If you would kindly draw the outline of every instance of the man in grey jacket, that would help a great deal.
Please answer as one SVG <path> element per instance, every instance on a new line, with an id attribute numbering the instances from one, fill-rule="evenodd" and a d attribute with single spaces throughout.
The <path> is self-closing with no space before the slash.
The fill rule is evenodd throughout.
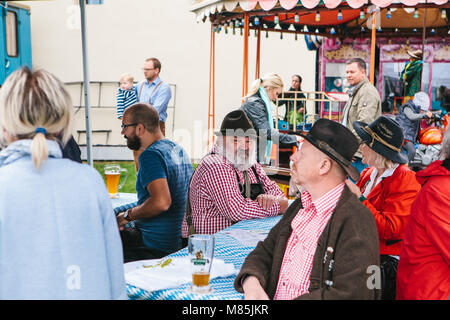
<path id="1" fill-rule="evenodd" d="M 353 58 L 346 63 L 346 78 L 350 85 L 349 96 L 350 96 L 343 110 L 343 115 L 342 124 L 351 130 L 358 140 L 360 139 L 353 127 L 353 121 L 360 121 L 366 123 L 371 123 L 381 115 L 381 100 L 377 89 L 369 81 L 366 74 L 366 63 L 360 58 Z M 360 151 L 357 151 L 354 164 L 360 172 L 366 166 L 361 163 L 362 155 Z"/>
<path id="2" fill-rule="evenodd" d="M 351 165 L 351 160 L 358 147 L 357 139 L 348 129 L 336 122 L 326 119 L 319 119 L 313 126 L 308 134 L 304 135 L 305 141 L 292 157 L 293 165 L 291 171 L 292 177 L 304 192 L 289 208 L 278 224 L 274 226 L 265 240 L 259 243 L 246 259 L 234 283 L 237 291 L 244 293 L 246 299 L 379 299 L 381 295 L 379 261 L 379 244 L 377 228 L 372 214 L 351 192 L 344 182 L 348 176 L 357 181 L 360 173 Z"/>

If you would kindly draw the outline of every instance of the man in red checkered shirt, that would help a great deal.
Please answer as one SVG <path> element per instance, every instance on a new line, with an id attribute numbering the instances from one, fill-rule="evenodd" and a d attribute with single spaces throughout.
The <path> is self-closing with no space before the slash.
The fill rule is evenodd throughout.
<path id="1" fill-rule="evenodd" d="M 251 123 L 243 111 L 237 110 L 231 112 L 225 117 L 216 143 L 209 154 L 204 157 L 196 169 L 190 183 L 189 198 L 190 209 L 188 209 L 183 222 L 182 231 L 183 238 L 187 238 L 190 224 L 193 233 L 206 234 L 213 234 L 239 221 L 274 216 L 284 212 L 288 206 L 288 200 L 276 183 L 268 178 L 260 164 L 256 160 L 256 133 Z"/>
<path id="2" fill-rule="evenodd" d="M 358 142 L 350 130 L 338 123 L 327 119 L 319 119 L 306 135 L 301 134 L 305 139 L 301 146 L 291 158 L 293 165 L 291 169 L 292 178 L 302 191 L 301 196 L 288 209 L 281 220 L 270 232 L 267 238 L 256 247 L 246 259 L 235 281 L 235 289 L 244 293 L 246 299 L 277 299 L 281 300 L 300 299 L 380 299 L 379 256 L 378 234 L 374 218 L 370 212 L 348 188 L 345 183 L 347 176 L 354 180 L 358 179 L 359 173 L 351 164 L 352 158 L 358 148 Z"/>

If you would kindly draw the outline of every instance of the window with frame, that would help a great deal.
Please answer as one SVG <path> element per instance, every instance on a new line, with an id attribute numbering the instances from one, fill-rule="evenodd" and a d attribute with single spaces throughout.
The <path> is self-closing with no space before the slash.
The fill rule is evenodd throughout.
<path id="1" fill-rule="evenodd" d="M 346 79 L 346 63 L 334 63 L 328 62 L 325 66 L 325 92 L 348 92 L 349 85 Z M 338 102 L 331 102 L 331 112 L 338 112 L 343 110 L 341 110 L 345 104 L 341 104 Z M 322 112 L 326 113 L 330 111 L 329 110 L 330 103 L 323 103 Z"/>
<path id="2" fill-rule="evenodd" d="M 450 79 L 448 75 L 450 74 L 450 62 L 436 62 L 432 64 L 432 106 L 434 110 L 445 107 L 444 104 L 448 106 L 448 96 L 446 99 L 446 92 L 449 92 L 450 86 Z"/>
<path id="3" fill-rule="evenodd" d="M 8 56 L 13 57 L 17 57 L 18 55 L 18 49 L 17 26 L 17 15 L 15 12 L 11 11 L 7 11 L 7 13 L 5 19 L 6 41 L 6 51 Z"/>

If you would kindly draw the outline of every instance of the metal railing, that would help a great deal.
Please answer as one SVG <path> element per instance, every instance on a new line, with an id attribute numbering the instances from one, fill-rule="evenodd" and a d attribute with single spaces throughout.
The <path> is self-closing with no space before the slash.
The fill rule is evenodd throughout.
<path id="1" fill-rule="evenodd" d="M 289 101 L 294 101 L 293 110 L 298 110 L 297 105 L 302 104 L 304 108 L 302 123 L 303 123 L 303 130 L 305 130 L 307 120 L 311 117 L 311 125 L 315 122 L 318 117 L 326 117 L 332 120 L 342 121 L 341 116 L 343 106 L 346 101 L 337 99 L 336 97 L 332 97 L 331 94 L 321 91 L 285 91 L 276 99 L 276 114 L 275 118 L 278 120 L 280 115 L 279 114 L 278 108 L 284 105 L 289 109 L 286 112 L 288 117 L 291 106 L 292 107 Z M 297 112 L 294 112 L 293 132 L 297 130 Z M 307 113 L 307 102 L 313 103 L 312 112 Z M 334 107 L 332 106 L 337 104 L 337 112 L 333 111 Z M 276 121 L 276 129 L 279 129 L 278 125 L 278 121 Z M 278 105 L 280 101 L 284 101 L 282 105 Z M 286 119 L 289 127 L 289 119 Z M 299 95 L 305 95 L 303 97 Z"/>
<path id="2" fill-rule="evenodd" d="M 116 97 L 117 91 L 119 87 L 119 82 L 115 81 L 90 81 L 90 86 L 91 98 L 90 109 L 103 108 L 116 109 Z M 84 85 L 83 81 L 77 81 L 73 82 L 66 82 L 65 84 L 69 92 L 73 93 L 71 88 L 75 87 L 79 87 L 79 98 L 77 103 L 75 103 L 75 99 L 73 99 L 73 107 L 76 108 L 75 114 L 85 107 L 84 102 L 84 97 L 83 93 Z M 167 109 L 173 109 L 172 116 L 172 132 L 173 134 L 175 123 L 176 90 L 177 88 L 175 84 L 169 84 L 172 92 L 172 97 L 168 105 Z M 108 90 L 106 96 L 109 101 L 105 103 L 104 99 L 105 95 L 105 90 Z M 96 103 L 93 102 L 96 100 Z"/>

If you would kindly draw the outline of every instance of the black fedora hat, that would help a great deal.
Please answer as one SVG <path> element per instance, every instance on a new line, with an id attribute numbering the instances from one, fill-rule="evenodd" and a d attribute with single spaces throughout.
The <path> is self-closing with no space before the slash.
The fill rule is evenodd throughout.
<path id="1" fill-rule="evenodd" d="M 357 134 L 360 136 L 364 143 L 368 145 L 374 151 L 388 159 L 394 162 L 403 164 L 407 162 L 408 160 L 407 156 L 401 152 L 401 148 L 404 138 L 403 130 L 398 123 L 399 122 L 385 116 L 381 116 L 369 124 L 357 121 L 352 124 Z"/>
<path id="2" fill-rule="evenodd" d="M 220 131 L 216 132 L 215 135 L 230 136 L 248 136 L 253 138 L 257 137 L 256 131 L 253 126 L 250 120 L 247 116 L 243 110 L 238 109 L 230 112 L 225 117 L 222 122 L 221 126 Z"/>
<path id="3" fill-rule="evenodd" d="M 289 132 L 303 137 L 321 151 L 338 163 L 347 173 L 351 179 L 355 181 L 359 180 L 360 175 L 358 170 L 351 164 L 354 155 L 358 149 L 359 145 L 358 141 L 354 134 L 349 129 L 338 122 L 323 118 L 320 118 L 314 123 L 309 132 L 305 134 L 301 132 Z"/>

